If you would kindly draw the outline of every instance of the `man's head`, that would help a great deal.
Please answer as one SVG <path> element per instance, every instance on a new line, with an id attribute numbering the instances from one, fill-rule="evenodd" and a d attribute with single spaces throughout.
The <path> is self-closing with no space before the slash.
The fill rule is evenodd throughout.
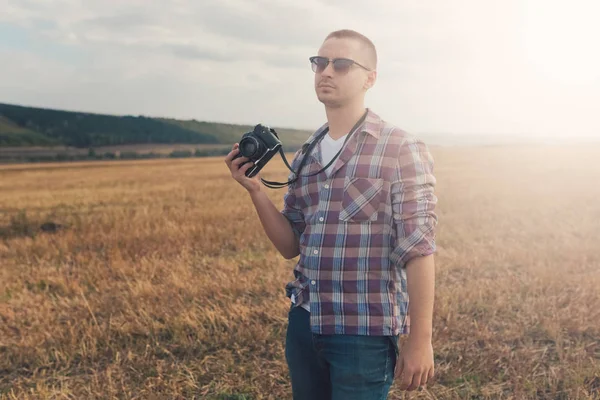
<path id="1" fill-rule="evenodd" d="M 317 58 L 311 58 L 313 70 L 315 71 L 315 89 L 318 99 L 328 107 L 336 108 L 363 101 L 366 91 L 374 85 L 376 78 L 377 56 L 375 46 L 367 37 L 353 30 L 339 30 L 331 33 L 326 37 L 319 50 Z M 344 59 L 335 62 L 331 60 Z"/>

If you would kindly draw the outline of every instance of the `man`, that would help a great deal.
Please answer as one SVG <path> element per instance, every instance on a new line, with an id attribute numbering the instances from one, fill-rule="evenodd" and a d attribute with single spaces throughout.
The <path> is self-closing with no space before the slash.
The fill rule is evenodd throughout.
<path id="1" fill-rule="evenodd" d="M 291 165 L 295 172 L 304 157 L 308 157 L 298 179 L 290 185 L 284 197 L 284 209 L 279 212 L 261 187 L 259 177 L 248 178 L 243 174 L 253 164 L 244 157 L 231 161 L 239 151 L 237 142 L 225 159 L 234 179 L 248 190 L 264 230 L 274 245 L 286 259 L 301 256 L 293 271 L 296 279 L 285 286 L 291 301 L 286 342 L 286 359 L 289 367 L 294 399 L 307 400 L 330 399 L 385 399 L 396 376 L 402 390 L 412 390 L 425 385 L 434 375 L 432 340 L 432 321 L 434 290 L 434 259 L 437 198 L 434 193 L 433 159 L 423 141 L 384 121 L 364 104 L 365 93 L 375 84 L 377 59 L 375 46 L 368 38 L 352 30 L 340 30 L 327 35 L 318 52 L 318 56 L 310 58 L 315 77 L 314 85 L 318 100 L 325 106 L 327 122 L 308 139 L 304 148 L 296 153 Z M 400 352 L 398 342 L 400 334 L 409 334 Z"/>

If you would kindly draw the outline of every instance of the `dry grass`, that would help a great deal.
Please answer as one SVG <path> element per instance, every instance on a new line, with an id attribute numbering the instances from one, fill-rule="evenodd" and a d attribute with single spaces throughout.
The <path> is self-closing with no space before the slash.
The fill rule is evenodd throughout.
<path id="1" fill-rule="evenodd" d="M 230 179 L 222 158 L 210 159 L 159 160 L 0 167 L 0 399 L 290 399 L 290 387 L 284 350 L 288 303 L 283 286 L 291 279 L 294 262 L 280 258 L 264 234 L 246 192 Z M 600 156 L 600 147 L 525 146 L 476 148 L 432 148 L 436 162 L 439 225 L 434 340 L 437 382 L 425 393 L 402 394 L 395 383 L 389 398 L 456 399 L 597 399 L 600 391 Z M 278 159 L 269 166 L 269 178 L 283 179 L 288 175 Z M 63 225 L 56 233 L 41 232 L 38 227 L 47 220 Z M 279 208 L 283 192 L 266 189 Z"/>

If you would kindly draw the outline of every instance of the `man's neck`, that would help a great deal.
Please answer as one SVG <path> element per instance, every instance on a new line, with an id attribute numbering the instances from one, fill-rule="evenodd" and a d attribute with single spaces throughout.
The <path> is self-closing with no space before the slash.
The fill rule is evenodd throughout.
<path id="1" fill-rule="evenodd" d="M 329 136 L 336 140 L 349 133 L 349 132 L 364 114 L 366 110 L 364 103 L 356 103 L 358 104 L 337 108 L 326 108 L 326 112 L 329 129 Z"/>

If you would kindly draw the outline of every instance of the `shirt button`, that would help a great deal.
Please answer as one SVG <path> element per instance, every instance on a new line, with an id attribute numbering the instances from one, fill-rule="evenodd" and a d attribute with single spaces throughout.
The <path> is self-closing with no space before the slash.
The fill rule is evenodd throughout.
<path id="1" fill-rule="evenodd" d="M 325 189 L 329 189 L 329 184 L 325 184 L 324 187 Z"/>
<path id="2" fill-rule="evenodd" d="M 314 281 L 313 279 L 311 282 L 312 285 L 315 285 L 316 283 L 315 279 Z"/>
<path id="3" fill-rule="evenodd" d="M 323 216 L 322 218 L 321 216 L 319 219 L 320 222 L 323 222 L 324 220 Z"/>
<path id="4" fill-rule="evenodd" d="M 315 249 L 313 252 L 314 254 L 318 254 L 318 250 Z"/>

